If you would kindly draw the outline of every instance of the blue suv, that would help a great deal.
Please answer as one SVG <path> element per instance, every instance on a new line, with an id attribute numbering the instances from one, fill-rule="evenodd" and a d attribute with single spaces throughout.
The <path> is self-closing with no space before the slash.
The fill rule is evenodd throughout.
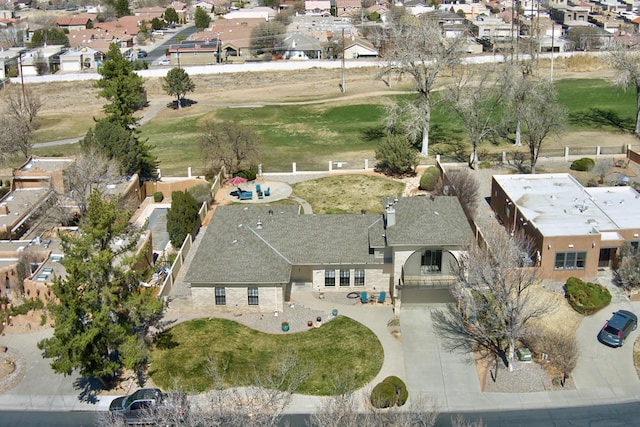
<path id="1" fill-rule="evenodd" d="M 613 347 L 618 347 L 622 346 L 625 340 L 630 333 L 637 328 L 637 316 L 632 312 L 625 310 L 620 310 L 613 313 L 613 316 L 607 321 L 598 334 L 598 340 L 604 344 Z"/>

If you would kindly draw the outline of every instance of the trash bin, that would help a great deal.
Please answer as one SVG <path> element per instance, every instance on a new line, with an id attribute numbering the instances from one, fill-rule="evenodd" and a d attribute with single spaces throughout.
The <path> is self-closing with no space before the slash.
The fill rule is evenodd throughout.
<path id="1" fill-rule="evenodd" d="M 532 356 L 530 350 L 527 348 L 520 348 L 516 351 L 516 355 L 519 361 L 524 362 L 532 361 Z"/>

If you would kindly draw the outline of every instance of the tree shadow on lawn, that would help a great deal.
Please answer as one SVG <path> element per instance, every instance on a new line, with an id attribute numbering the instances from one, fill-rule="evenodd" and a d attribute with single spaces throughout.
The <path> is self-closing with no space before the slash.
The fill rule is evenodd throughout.
<path id="1" fill-rule="evenodd" d="M 183 100 L 182 98 L 182 108 L 189 107 L 198 103 L 197 101 L 189 99 L 184 98 Z M 175 100 L 167 104 L 167 108 L 168 107 L 175 110 L 179 109 L 178 106 L 178 102 L 179 101 Z"/>
<path id="2" fill-rule="evenodd" d="M 622 117 L 616 112 L 610 109 L 590 108 L 591 109 L 574 112 L 569 115 L 569 124 L 600 129 L 607 127 L 616 129 L 621 132 L 633 132 L 635 124 L 633 118 Z"/>

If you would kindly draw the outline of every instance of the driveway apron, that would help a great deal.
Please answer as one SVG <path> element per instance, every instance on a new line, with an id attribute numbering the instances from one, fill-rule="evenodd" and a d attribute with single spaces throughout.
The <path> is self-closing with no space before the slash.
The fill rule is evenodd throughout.
<path id="1" fill-rule="evenodd" d="M 434 401 L 440 409 L 473 407 L 481 391 L 477 371 L 471 360 L 470 353 L 450 352 L 444 348 L 442 341 L 434 330 L 431 315 L 432 310 L 445 308 L 443 304 L 416 304 L 403 306 L 400 314 L 407 385 L 410 396 L 421 395 Z"/>

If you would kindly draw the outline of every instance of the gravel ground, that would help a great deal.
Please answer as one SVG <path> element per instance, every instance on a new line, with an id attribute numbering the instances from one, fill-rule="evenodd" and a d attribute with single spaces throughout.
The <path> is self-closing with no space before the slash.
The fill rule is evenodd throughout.
<path id="1" fill-rule="evenodd" d="M 485 382 L 484 392 L 521 393 L 560 390 L 575 389 L 575 386 L 570 378 L 565 382 L 564 388 L 560 385 L 554 386 L 550 377 L 542 366 L 534 362 L 520 362 L 516 361 L 514 365 L 514 371 L 510 373 L 504 365 L 499 366 L 496 377 L 495 365 L 487 372 Z"/>

